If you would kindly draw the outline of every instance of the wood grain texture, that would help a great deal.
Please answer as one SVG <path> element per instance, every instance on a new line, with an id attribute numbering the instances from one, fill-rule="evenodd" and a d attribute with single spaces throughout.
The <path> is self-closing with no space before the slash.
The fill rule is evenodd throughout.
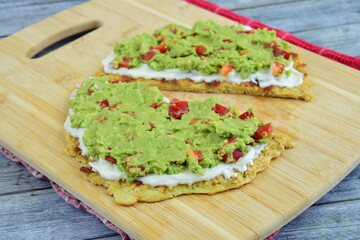
<path id="1" fill-rule="evenodd" d="M 68 78 L 71 78 L 71 76 L 68 76 Z M 250 193 L 248 194 L 251 194 L 251 191 L 249 190 Z M 316 171 L 317 171 L 317 169 L 313 169 Z M 3 95 L 6 95 L 4 92 Z M 21 84 L 23 84 L 22 82 Z M 59 81 L 60 81 L 60 80 L 59 79 Z M 71 85 L 71 87 L 72 87 L 72 86 Z M 39 106 L 38 105 L 38 107 L 39 107 Z M 269 117 L 269 119 L 270 119 L 270 118 Z M 336 167 L 336 166 L 335 165 L 335 167 Z M 300 190 L 300 189 L 299 188 L 299 190 Z M 275 200 L 276 200 L 276 199 L 275 198 Z M 280 208 L 280 210 L 281 210 L 281 209 Z"/>

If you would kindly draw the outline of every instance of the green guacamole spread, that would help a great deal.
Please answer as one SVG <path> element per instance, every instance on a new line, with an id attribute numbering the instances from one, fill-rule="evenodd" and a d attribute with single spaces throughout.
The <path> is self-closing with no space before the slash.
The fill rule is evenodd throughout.
<path id="1" fill-rule="evenodd" d="M 174 99 L 169 103 L 164 101 L 164 97 L 156 87 L 149 87 L 143 83 L 135 83 L 109 82 L 107 77 L 88 78 L 73 98 L 68 101 L 74 113 L 70 117 L 72 128 L 85 128 L 83 140 L 90 156 L 95 159 L 103 158 L 117 164 L 118 168 L 126 174 L 130 181 L 148 174 L 176 174 L 187 170 L 202 175 L 204 174 L 204 168 L 210 168 L 222 163 L 232 163 L 238 160 L 240 152 L 244 156 L 248 150 L 246 145 L 268 142 L 270 135 L 254 140 L 254 134 L 264 123 L 259 121 L 253 114 L 251 109 L 245 113 L 251 116 L 241 120 L 235 108 L 222 106 L 216 98 L 211 97 L 203 101 L 197 100 L 189 102 Z"/>
<path id="2" fill-rule="evenodd" d="M 147 64 L 152 69 L 158 71 L 167 69 L 178 68 L 183 71 L 195 70 L 199 71 L 204 75 L 209 75 L 215 73 L 219 73 L 225 75 L 229 72 L 223 69 L 229 66 L 241 75 L 244 80 L 251 74 L 263 69 L 269 69 L 272 62 L 275 61 L 288 67 L 292 60 L 291 53 L 286 51 L 290 49 L 290 44 L 276 37 L 276 32 L 266 29 L 257 29 L 245 31 L 243 25 L 238 25 L 234 27 L 223 25 L 219 25 L 211 21 L 199 22 L 195 23 L 191 29 L 180 25 L 171 24 L 156 30 L 153 34 L 144 33 L 127 39 L 122 42 L 116 43 L 114 50 L 116 57 L 112 63 L 114 68 L 135 68 L 139 67 L 143 64 Z"/>

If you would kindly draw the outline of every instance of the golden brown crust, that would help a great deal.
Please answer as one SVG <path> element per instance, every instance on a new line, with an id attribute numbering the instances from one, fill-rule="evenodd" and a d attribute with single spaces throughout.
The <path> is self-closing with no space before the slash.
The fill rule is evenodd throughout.
<path id="1" fill-rule="evenodd" d="M 145 78 L 132 79 L 126 76 L 110 74 L 105 74 L 102 70 L 95 75 L 100 76 L 106 75 L 110 76 L 111 81 L 118 81 L 116 80 L 125 81 L 139 82 L 144 82 L 151 86 L 155 86 L 162 90 L 175 91 L 197 92 L 202 93 L 219 93 L 242 94 L 260 96 L 288 98 L 299 99 L 309 101 L 314 97 L 311 88 L 311 84 L 308 79 L 308 74 L 306 70 L 306 66 L 298 54 L 292 53 L 294 61 L 294 66 L 296 69 L 304 74 L 304 80 L 302 84 L 293 88 L 289 88 L 276 86 L 272 86 L 265 88 L 261 88 L 257 85 L 251 82 L 248 82 L 240 84 L 236 84 L 229 82 L 213 82 L 209 83 L 203 82 L 195 82 L 189 79 L 175 80 L 169 81 L 154 79 L 143 79 Z"/>
<path id="2" fill-rule="evenodd" d="M 66 147 L 65 151 L 71 156 L 76 158 L 80 164 L 80 170 L 84 172 L 87 180 L 97 185 L 100 185 L 106 188 L 108 194 L 114 196 L 116 202 L 122 205 L 132 205 L 138 202 L 152 202 L 159 201 L 175 197 L 179 195 L 188 194 L 212 194 L 239 187 L 249 182 L 255 177 L 257 173 L 262 171 L 269 166 L 270 160 L 279 156 L 284 149 L 293 147 L 294 145 L 290 138 L 286 135 L 282 134 L 275 134 L 265 149 L 261 153 L 259 157 L 254 161 L 254 165 L 249 167 L 247 171 L 243 173 L 239 173 L 237 177 L 227 179 L 222 175 L 210 180 L 198 182 L 191 185 L 181 184 L 173 187 L 159 186 L 154 187 L 137 181 L 130 183 L 123 180 L 117 181 L 113 181 L 104 179 L 96 172 L 92 172 L 88 163 L 89 159 L 81 155 L 81 152 L 78 148 L 78 140 L 67 133 L 66 138 Z"/>

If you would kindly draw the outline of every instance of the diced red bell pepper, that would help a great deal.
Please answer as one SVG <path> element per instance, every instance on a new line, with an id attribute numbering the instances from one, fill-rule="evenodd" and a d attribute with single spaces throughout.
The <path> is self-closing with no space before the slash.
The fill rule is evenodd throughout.
<path id="1" fill-rule="evenodd" d="M 182 115 L 188 112 L 189 111 L 188 106 L 188 102 L 186 101 L 180 101 L 176 98 L 171 101 L 171 102 L 168 109 L 169 116 L 170 116 L 176 119 L 181 119 Z"/>
<path id="2" fill-rule="evenodd" d="M 196 122 L 200 120 L 200 118 L 193 118 L 190 123 L 191 125 L 196 123 Z"/>
<path id="3" fill-rule="evenodd" d="M 190 150 L 192 151 L 188 151 L 188 155 L 192 157 L 196 157 L 198 158 L 198 162 L 204 161 L 203 160 L 202 151 L 196 151 Z"/>
<path id="4" fill-rule="evenodd" d="M 228 154 L 225 154 L 221 156 L 223 161 L 226 162 L 228 157 Z"/>
<path id="5" fill-rule="evenodd" d="M 273 52 L 273 53 L 275 57 L 283 55 L 285 59 L 289 60 L 288 59 L 290 58 L 291 54 L 291 53 L 281 49 L 277 47 L 274 47 Z"/>
<path id="6" fill-rule="evenodd" d="M 178 29 L 177 28 L 173 28 L 171 25 L 170 28 L 169 28 L 171 32 L 173 32 L 175 35 L 178 31 Z"/>
<path id="7" fill-rule="evenodd" d="M 243 120 L 250 118 L 253 118 L 254 116 L 255 115 L 251 112 L 247 111 L 248 112 L 245 112 L 238 117 Z"/>
<path id="8" fill-rule="evenodd" d="M 264 138 L 270 137 L 272 132 L 273 127 L 272 127 L 271 123 L 268 123 L 264 125 L 259 127 L 258 128 L 255 132 L 253 136 L 252 136 L 255 141 L 257 141 Z"/>
<path id="9" fill-rule="evenodd" d="M 229 139 L 227 143 L 230 144 L 231 143 L 235 143 L 237 138 L 238 137 L 233 137 Z"/>
<path id="10" fill-rule="evenodd" d="M 241 150 L 237 149 L 236 149 L 232 152 L 232 156 L 235 161 L 237 161 L 243 156 L 243 152 Z"/>
<path id="11" fill-rule="evenodd" d="M 162 53 L 165 53 L 168 49 L 168 47 L 163 41 L 158 47 L 157 49 Z"/>
<path id="12" fill-rule="evenodd" d="M 226 64 L 221 68 L 220 72 L 222 76 L 227 76 L 229 72 L 231 72 L 234 68 L 234 67 L 228 64 Z"/>
<path id="13" fill-rule="evenodd" d="M 197 54 L 202 55 L 207 51 L 206 47 L 199 45 L 197 46 L 195 46 L 195 50 Z"/>
<path id="14" fill-rule="evenodd" d="M 114 164 L 118 163 L 116 162 L 118 161 L 114 158 L 110 156 L 106 156 L 105 159 L 106 160 Z"/>
<path id="15" fill-rule="evenodd" d="M 227 42 L 232 43 L 234 42 L 230 39 L 224 39 L 223 42 Z"/>
<path id="16" fill-rule="evenodd" d="M 157 54 L 153 51 L 148 51 L 150 52 L 145 53 L 147 54 L 141 55 L 141 57 L 144 61 L 148 61 L 156 55 Z"/>
<path id="17" fill-rule="evenodd" d="M 121 102 L 117 102 L 119 103 L 115 103 L 114 105 L 109 106 L 109 110 L 113 110 L 114 109 L 120 104 L 121 104 Z"/>
<path id="18" fill-rule="evenodd" d="M 125 57 L 123 57 L 122 62 L 118 63 L 118 68 L 128 68 L 129 70 L 130 66 L 129 63 L 131 60 L 131 58 Z"/>
<path id="19" fill-rule="evenodd" d="M 109 107 L 109 103 L 108 100 L 104 100 L 102 101 L 98 101 L 97 104 L 99 104 L 102 109 L 106 107 Z"/>
<path id="20" fill-rule="evenodd" d="M 151 122 L 148 122 L 151 128 L 151 129 L 156 128 L 155 124 Z"/>
<path id="21" fill-rule="evenodd" d="M 87 96 L 88 94 L 89 96 L 94 92 L 89 88 L 87 92 Z"/>
<path id="22" fill-rule="evenodd" d="M 184 140 L 185 144 L 187 144 L 191 145 L 193 143 L 189 140 L 185 140 L 185 142 Z"/>
<path id="23" fill-rule="evenodd" d="M 251 34 L 255 32 L 255 30 L 249 30 L 245 31 L 238 31 L 235 33 L 240 33 L 241 34 L 242 33 L 247 34 Z"/>
<path id="24" fill-rule="evenodd" d="M 160 42 L 162 43 L 158 46 L 156 48 L 155 46 L 151 46 L 150 49 L 158 49 L 161 53 L 165 53 L 168 49 L 168 47 L 164 42 Z"/>
<path id="25" fill-rule="evenodd" d="M 87 95 L 90 96 L 94 91 L 91 89 L 94 85 L 94 83 L 90 85 L 87 91 Z"/>
<path id="26" fill-rule="evenodd" d="M 228 112 L 228 108 L 225 107 L 221 105 L 217 104 L 215 104 L 215 105 L 212 109 L 214 112 L 222 116 L 226 114 Z"/>
<path id="27" fill-rule="evenodd" d="M 276 61 L 273 61 L 271 65 L 271 68 L 272 74 L 274 77 L 278 77 L 283 71 L 285 67 L 286 66 Z"/>
<path id="28" fill-rule="evenodd" d="M 153 103 L 149 106 L 155 109 L 157 109 L 159 106 L 159 104 L 155 102 Z"/>
<path id="29" fill-rule="evenodd" d="M 235 149 L 232 153 L 232 155 L 233 161 L 229 161 L 228 163 L 236 162 L 237 161 L 243 156 L 243 152 L 241 150 L 237 149 Z M 223 161 L 226 162 L 227 162 L 228 158 L 228 154 L 225 154 L 221 156 Z"/>
<path id="30" fill-rule="evenodd" d="M 161 34 L 159 33 L 154 33 L 153 36 L 156 37 L 156 38 L 161 36 Z"/>
<path id="31" fill-rule="evenodd" d="M 277 42 L 274 40 L 274 41 L 266 43 L 264 43 L 264 47 L 267 48 L 273 48 L 273 49 L 278 47 L 279 46 Z"/>

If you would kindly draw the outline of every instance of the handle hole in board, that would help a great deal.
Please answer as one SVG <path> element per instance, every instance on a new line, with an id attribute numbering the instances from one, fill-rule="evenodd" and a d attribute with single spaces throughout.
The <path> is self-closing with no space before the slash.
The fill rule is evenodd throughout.
<path id="1" fill-rule="evenodd" d="M 54 35 L 33 47 L 27 52 L 26 56 L 31 59 L 37 59 L 42 57 L 80 38 L 96 30 L 101 27 L 102 23 L 98 21 L 89 21 L 91 22 L 84 23 L 71 28 L 54 34 Z"/>

